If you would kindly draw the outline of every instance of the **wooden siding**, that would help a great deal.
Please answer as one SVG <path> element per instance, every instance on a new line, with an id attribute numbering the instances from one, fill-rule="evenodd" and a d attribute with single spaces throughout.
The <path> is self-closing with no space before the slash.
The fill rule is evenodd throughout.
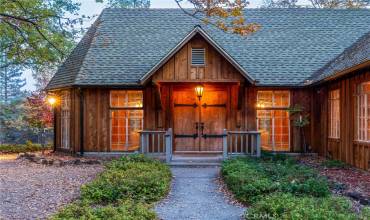
<path id="1" fill-rule="evenodd" d="M 197 35 L 184 46 L 165 64 L 153 75 L 152 82 L 198 82 L 200 81 L 205 82 L 244 82 L 245 80 L 243 76 L 215 49 L 199 35 Z M 191 48 L 205 48 L 205 54 L 206 64 L 203 66 L 191 66 Z"/>
<path id="2" fill-rule="evenodd" d="M 313 122 L 311 127 L 312 131 L 312 137 L 311 137 L 313 148 L 319 155 L 342 161 L 363 169 L 369 169 L 370 149 L 370 144 L 368 143 L 360 142 L 355 140 L 355 136 L 356 128 L 355 123 L 356 119 L 355 110 L 356 104 L 355 93 L 357 85 L 363 82 L 370 81 L 370 71 L 368 69 L 355 72 L 343 78 L 330 82 L 324 84 L 317 87 L 313 88 L 312 95 L 313 104 L 312 106 L 313 114 L 312 118 Z M 334 89 L 340 89 L 340 139 L 334 139 L 328 138 L 328 118 L 329 114 L 328 101 L 328 92 Z"/>

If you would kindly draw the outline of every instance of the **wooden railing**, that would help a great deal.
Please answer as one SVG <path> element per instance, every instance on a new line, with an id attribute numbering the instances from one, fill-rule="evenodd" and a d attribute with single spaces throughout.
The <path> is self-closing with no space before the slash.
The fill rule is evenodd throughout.
<path id="1" fill-rule="evenodd" d="M 260 157 L 261 153 L 261 149 L 260 132 L 256 131 L 228 131 L 224 128 L 223 145 L 223 158 L 225 159 L 230 155 L 249 155 L 253 156 Z"/>
<path id="2" fill-rule="evenodd" d="M 144 130 L 139 132 L 140 134 L 140 152 L 147 155 L 156 156 L 165 156 L 165 158 L 166 162 L 170 162 L 172 158 L 172 140 L 173 136 L 171 127 L 166 131 L 154 131 Z"/>

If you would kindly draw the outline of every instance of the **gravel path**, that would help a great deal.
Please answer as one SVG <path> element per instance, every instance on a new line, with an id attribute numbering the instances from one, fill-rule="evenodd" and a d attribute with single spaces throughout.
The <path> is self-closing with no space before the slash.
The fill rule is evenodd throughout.
<path id="1" fill-rule="evenodd" d="M 178 168 L 171 168 L 174 178 L 172 188 L 168 197 L 156 205 L 155 209 L 161 219 L 168 220 L 193 219 L 200 220 L 226 220 L 241 219 L 244 212 L 244 208 L 230 203 L 226 195 L 219 189 L 223 188 L 218 184 L 219 172 L 219 167 L 200 167 Z"/>
<path id="2" fill-rule="evenodd" d="M 94 178 L 97 173 L 103 170 L 101 165 L 71 165 L 59 167 L 55 166 L 47 166 L 19 160 L 0 160 L 0 219 L 44 219 L 63 205 L 68 203 L 75 199 L 79 196 L 79 189 L 81 185 Z"/>

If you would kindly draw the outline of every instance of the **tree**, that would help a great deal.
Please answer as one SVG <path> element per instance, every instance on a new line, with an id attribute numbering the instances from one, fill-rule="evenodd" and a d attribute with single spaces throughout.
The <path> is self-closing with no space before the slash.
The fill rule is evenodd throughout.
<path id="1" fill-rule="evenodd" d="M 0 51 L 6 51 L 6 55 L 9 62 L 4 65 L 38 65 L 48 63 L 60 62 L 73 46 L 76 35 L 80 33 L 80 29 L 76 29 L 76 25 L 82 25 L 84 17 L 83 16 L 76 19 L 69 18 L 65 15 L 73 15 L 78 16 L 78 12 L 81 4 L 72 2 L 74 0 L 0 0 L 0 39 L 3 39 L 0 43 Z"/>
<path id="2" fill-rule="evenodd" d="M 22 77 L 22 72 L 20 67 L 12 65 L 13 66 L 9 66 L 1 68 L 0 69 L 0 102 L 3 103 L 8 103 L 11 101 L 18 99 L 22 96 L 23 92 L 21 90 L 26 84 L 26 80 L 20 77 Z M 6 63 L 5 53 L 2 57 L 3 58 L 0 63 L 0 66 L 2 63 Z"/>
<path id="3" fill-rule="evenodd" d="M 370 6 L 370 0 L 308 0 L 309 5 L 305 5 L 297 4 L 299 2 L 296 0 L 265 0 L 264 2 L 264 6 L 262 7 L 271 8 L 293 8 L 302 7 L 323 8 L 342 9 L 347 8 L 365 8 Z"/>
<path id="4" fill-rule="evenodd" d="M 149 8 L 150 6 L 150 0 L 107 0 L 107 3 L 109 7 L 116 8 Z M 103 0 L 97 0 L 97 2 L 103 2 Z"/>

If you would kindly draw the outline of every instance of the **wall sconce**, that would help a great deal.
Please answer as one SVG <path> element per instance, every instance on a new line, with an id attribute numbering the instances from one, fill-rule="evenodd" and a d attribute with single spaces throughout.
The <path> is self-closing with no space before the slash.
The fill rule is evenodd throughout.
<path id="1" fill-rule="evenodd" d="M 48 98 L 47 96 L 47 101 L 50 106 L 54 107 L 55 106 L 57 102 L 57 98 L 53 96 L 49 96 Z"/>
<path id="2" fill-rule="evenodd" d="M 195 87 L 196 96 L 197 96 L 200 101 L 202 97 L 204 92 L 204 87 L 201 85 L 199 85 Z"/>

